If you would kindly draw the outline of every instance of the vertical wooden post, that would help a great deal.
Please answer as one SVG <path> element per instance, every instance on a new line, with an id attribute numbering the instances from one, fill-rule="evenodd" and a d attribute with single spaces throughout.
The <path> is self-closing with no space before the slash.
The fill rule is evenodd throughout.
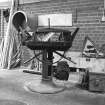
<path id="1" fill-rule="evenodd" d="M 3 9 L 1 9 L 1 38 L 3 38 L 4 34 L 3 30 L 4 32 L 4 20 L 3 13 Z"/>

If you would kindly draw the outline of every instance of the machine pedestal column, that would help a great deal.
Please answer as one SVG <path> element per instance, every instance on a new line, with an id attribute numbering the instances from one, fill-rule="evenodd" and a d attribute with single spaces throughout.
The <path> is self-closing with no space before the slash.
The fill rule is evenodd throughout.
<path id="1" fill-rule="evenodd" d="M 52 81 L 52 72 L 53 74 L 52 68 L 53 56 L 53 52 L 51 51 L 45 51 L 47 50 L 43 51 L 43 60 L 44 62 L 42 64 L 42 68 L 43 66 L 42 71 L 42 80 L 47 80 Z"/>
<path id="2" fill-rule="evenodd" d="M 58 85 L 54 83 L 52 78 L 53 76 L 52 66 L 53 56 L 53 52 L 49 51 L 44 51 L 43 54 L 43 61 L 46 61 L 44 62 L 43 62 L 42 77 L 41 79 L 34 80 L 29 82 L 26 86 L 28 89 L 34 92 L 40 92 L 38 93 L 48 94 L 60 92 L 64 90 L 64 87 L 62 86 L 56 86 Z M 46 62 L 48 63 L 45 63 Z"/>

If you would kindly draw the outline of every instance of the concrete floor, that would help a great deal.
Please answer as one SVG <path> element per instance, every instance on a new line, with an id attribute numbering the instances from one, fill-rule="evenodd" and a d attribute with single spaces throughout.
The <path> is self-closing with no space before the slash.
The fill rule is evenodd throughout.
<path id="1" fill-rule="evenodd" d="M 4 100 L 6 99 L 11 100 L 15 100 L 26 103 L 28 105 L 105 105 L 105 94 L 98 93 L 94 93 L 83 90 L 77 87 L 69 82 L 66 82 L 66 84 L 67 88 L 62 92 L 54 94 L 42 94 L 34 92 L 29 91 L 24 88 L 25 84 L 30 81 L 33 80 L 40 79 L 41 77 L 40 75 L 25 73 L 23 73 L 20 69 L 19 71 L 15 70 L 1 70 L 0 73 L 0 100 Z M 60 85 L 64 84 L 61 81 Z M 1 104 L 4 105 L 8 105 L 6 104 Z M 7 104 L 10 105 L 14 105 L 12 104 Z M 18 105 L 22 105 L 20 104 L 15 104 Z"/>

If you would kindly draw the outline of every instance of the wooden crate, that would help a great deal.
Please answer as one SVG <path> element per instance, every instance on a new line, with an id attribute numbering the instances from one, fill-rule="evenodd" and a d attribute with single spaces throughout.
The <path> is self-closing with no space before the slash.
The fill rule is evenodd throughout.
<path id="1" fill-rule="evenodd" d="M 105 92 L 105 73 L 100 73 L 90 72 L 89 75 L 89 91 L 103 92 Z"/>

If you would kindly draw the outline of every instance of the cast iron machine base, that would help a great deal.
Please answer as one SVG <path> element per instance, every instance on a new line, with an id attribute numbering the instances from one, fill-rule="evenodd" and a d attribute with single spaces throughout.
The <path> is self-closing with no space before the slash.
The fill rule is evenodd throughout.
<path id="1" fill-rule="evenodd" d="M 42 50 L 42 78 L 39 80 L 34 80 L 27 83 L 27 85 L 25 85 L 28 89 L 34 92 L 37 92 L 45 94 L 48 93 L 48 94 L 60 92 L 64 90 L 65 88 L 64 86 L 60 86 L 54 83 L 53 78 L 53 67 L 52 69 L 53 63 L 53 54 L 54 52 L 63 57 L 65 58 L 67 57 L 65 57 L 59 53 L 55 52 L 58 51 L 65 51 L 69 49 L 71 47 L 72 43 L 73 40 L 79 28 L 78 27 L 72 35 L 71 36 L 71 32 L 69 31 L 57 29 L 53 29 L 49 28 L 47 29 L 43 29 L 38 31 L 37 34 L 43 33 L 54 32 L 61 32 L 64 38 L 64 40 L 62 41 L 49 42 L 51 41 L 43 42 L 39 41 L 31 40 L 24 42 L 24 45 L 31 49 L 32 50 Z"/>

